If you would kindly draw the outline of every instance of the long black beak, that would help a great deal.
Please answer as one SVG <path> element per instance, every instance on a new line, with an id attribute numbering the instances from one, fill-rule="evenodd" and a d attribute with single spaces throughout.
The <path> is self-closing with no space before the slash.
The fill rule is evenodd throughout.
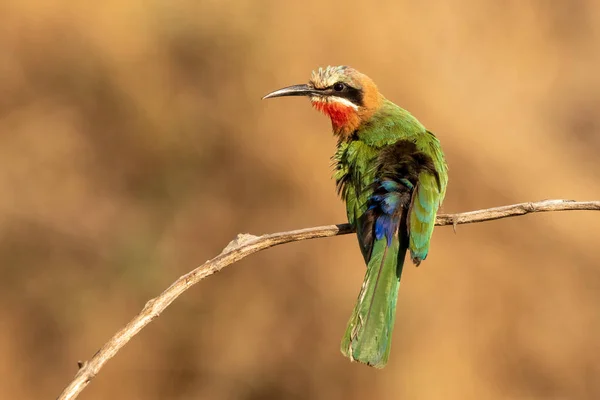
<path id="1" fill-rule="evenodd" d="M 307 84 L 298 84 L 300 85 L 295 85 L 283 88 L 272 92 L 264 96 L 263 99 L 278 97 L 291 96 L 309 96 L 313 94 L 317 94 L 320 92 L 312 86 Z"/>

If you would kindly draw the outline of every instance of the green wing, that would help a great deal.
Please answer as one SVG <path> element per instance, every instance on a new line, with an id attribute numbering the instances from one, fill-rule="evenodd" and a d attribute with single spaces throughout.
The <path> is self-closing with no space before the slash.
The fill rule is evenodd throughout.
<path id="1" fill-rule="evenodd" d="M 438 140 L 431 132 L 427 131 L 416 143 L 418 148 L 431 159 L 435 168 L 435 172 L 427 170 L 420 172 L 417 184 L 412 196 L 409 219 L 409 235 L 410 239 L 409 246 L 413 262 L 418 265 L 421 261 L 426 259 L 429 250 L 430 242 L 435 223 L 437 212 L 444 198 L 448 179 L 447 166 Z"/>
<path id="2" fill-rule="evenodd" d="M 376 149 L 360 141 L 354 141 L 340 143 L 336 152 L 332 159 L 335 165 L 334 180 L 335 178 L 339 193 L 346 204 L 346 210 L 349 223 L 353 225 L 358 234 L 360 248 L 366 263 L 368 263 L 372 248 L 372 240 L 361 240 L 361 232 L 367 234 L 369 230 L 369 226 L 364 226 L 364 222 L 361 218 L 367 210 L 367 202 L 373 192 L 371 183 L 375 180 L 376 164 L 377 153 Z"/>

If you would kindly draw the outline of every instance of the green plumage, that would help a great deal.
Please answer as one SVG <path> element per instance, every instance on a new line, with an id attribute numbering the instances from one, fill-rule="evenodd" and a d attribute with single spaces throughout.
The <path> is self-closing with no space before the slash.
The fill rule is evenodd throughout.
<path id="1" fill-rule="evenodd" d="M 400 278 L 406 251 L 410 251 L 413 262 L 418 265 L 427 255 L 438 209 L 444 197 L 448 179 L 446 163 L 438 140 L 413 115 L 385 99 L 369 120 L 364 121 L 349 141 L 340 141 L 333 159 L 337 167 L 334 175 L 342 197 L 346 203 L 349 222 L 355 227 L 361 250 L 367 264 L 367 272 L 353 312 L 341 344 L 341 352 L 353 360 L 380 368 L 385 365 L 389 357 Z"/>

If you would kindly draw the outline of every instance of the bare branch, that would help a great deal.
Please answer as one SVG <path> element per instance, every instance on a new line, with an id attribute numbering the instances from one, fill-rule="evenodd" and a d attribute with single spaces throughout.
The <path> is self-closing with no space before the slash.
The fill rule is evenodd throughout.
<path id="1" fill-rule="evenodd" d="M 530 202 L 491 208 L 455 214 L 445 214 L 437 216 L 436 223 L 439 226 L 465 224 L 488 221 L 538 212 L 563 211 L 585 210 L 592 211 L 596 211 L 600 210 L 600 201 L 588 201 L 582 202 L 571 200 L 544 200 L 537 202 Z"/>
<path id="2" fill-rule="evenodd" d="M 74 378 L 59 396 L 59 400 L 75 399 L 108 361 L 138 333 L 149 323 L 156 318 L 178 297 L 196 283 L 230 265 L 254 253 L 271 247 L 290 242 L 348 234 L 354 232 L 349 224 L 339 224 L 256 236 L 247 234 L 239 234 L 219 255 L 179 278 L 161 294 L 147 302 L 142 311 L 120 330 L 88 361 L 78 363 L 80 368 Z M 570 200 L 546 200 L 538 202 L 529 202 L 462 213 L 437 215 L 436 225 L 442 226 L 463 224 L 487 221 L 538 212 L 582 210 L 600 210 L 600 201 L 579 202 Z"/>

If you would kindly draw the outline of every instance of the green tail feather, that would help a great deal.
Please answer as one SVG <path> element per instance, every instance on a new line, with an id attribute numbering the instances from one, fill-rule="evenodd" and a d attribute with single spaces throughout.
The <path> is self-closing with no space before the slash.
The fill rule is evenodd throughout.
<path id="1" fill-rule="evenodd" d="M 383 368 L 387 362 L 391 348 L 392 335 L 395 319 L 395 312 L 401 273 L 407 247 L 404 243 L 400 244 L 398 236 L 394 236 L 388 248 L 386 237 L 375 241 L 365 277 L 357 302 L 341 343 L 341 352 L 352 360 L 367 364 L 377 368 Z"/>

